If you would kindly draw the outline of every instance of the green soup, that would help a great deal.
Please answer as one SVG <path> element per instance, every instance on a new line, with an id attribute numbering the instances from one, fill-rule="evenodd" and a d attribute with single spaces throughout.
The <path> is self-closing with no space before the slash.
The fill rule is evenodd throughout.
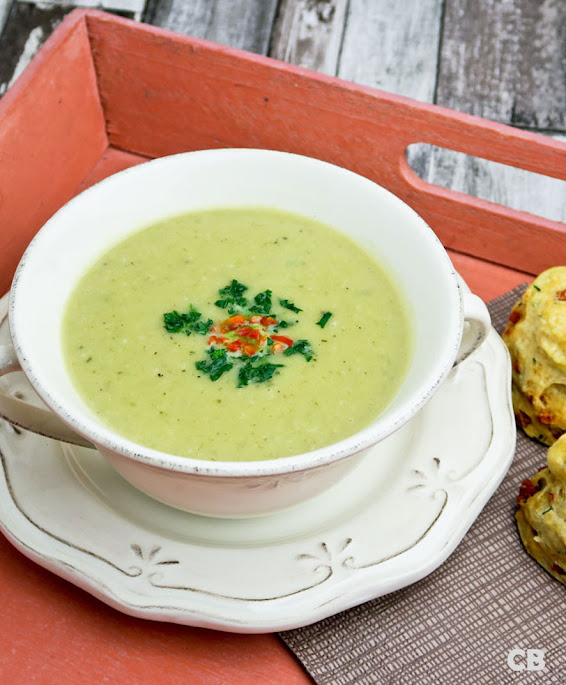
<path id="1" fill-rule="evenodd" d="M 262 208 L 205 210 L 169 219 L 132 235 L 100 258 L 80 281 L 69 299 L 63 325 L 65 356 L 74 383 L 91 410 L 109 427 L 137 443 L 176 455 L 222 461 L 272 459 L 306 452 L 339 441 L 365 427 L 388 405 L 403 380 L 411 356 L 412 334 L 404 301 L 386 271 L 358 245 L 329 226 L 293 214 Z"/>

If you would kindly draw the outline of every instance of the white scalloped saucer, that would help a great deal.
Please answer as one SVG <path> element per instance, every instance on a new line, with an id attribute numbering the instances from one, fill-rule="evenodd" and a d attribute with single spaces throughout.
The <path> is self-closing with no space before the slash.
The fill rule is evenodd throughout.
<path id="1" fill-rule="evenodd" d="M 480 349 L 454 370 L 427 406 L 402 430 L 373 449 L 343 481 L 316 498 L 287 511 L 259 519 L 235 520 L 209 519 L 174 510 L 143 495 L 119 477 L 96 451 L 68 446 L 21 431 L 0 421 L 0 528 L 13 544 L 31 559 L 125 613 L 144 618 L 244 633 L 286 630 L 314 622 L 417 581 L 438 567 L 453 551 L 505 475 L 515 450 L 515 428 L 510 399 L 510 371 L 506 348 L 494 330 Z M 22 373 L 12 374 L 1 380 L 12 392 L 38 402 Z M 0 337 L 8 335 L 5 324 L 0 330 Z"/>

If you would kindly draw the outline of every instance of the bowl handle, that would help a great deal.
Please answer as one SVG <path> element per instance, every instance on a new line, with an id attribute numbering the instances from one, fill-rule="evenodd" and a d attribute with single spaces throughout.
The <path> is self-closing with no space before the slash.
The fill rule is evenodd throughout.
<path id="1" fill-rule="evenodd" d="M 85 447 L 93 447 L 92 443 L 88 441 L 70 428 L 53 413 L 49 410 L 38 407 L 22 400 L 8 393 L 4 385 L 0 384 L 0 416 L 16 426 L 49 438 Z M 0 344 L 0 377 L 11 372 L 19 371 L 21 368 L 12 343 Z M 0 302 L 0 323 L 6 325 L 7 301 Z"/>
<path id="2" fill-rule="evenodd" d="M 480 346 L 487 336 L 491 328 L 491 321 L 489 313 L 485 304 L 479 297 L 469 292 L 463 291 L 462 296 L 464 315 L 464 326 L 461 343 L 455 363 L 457 365 L 463 361 Z"/>

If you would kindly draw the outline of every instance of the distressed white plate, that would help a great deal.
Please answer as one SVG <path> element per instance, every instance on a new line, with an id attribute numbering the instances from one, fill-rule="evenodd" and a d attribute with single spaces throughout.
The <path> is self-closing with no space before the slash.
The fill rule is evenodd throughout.
<path id="1" fill-rule="evenodd" d="M 505 475 L 515 450 L 515 428 L 510 397 L 510 367 L 505 346 L 493 330 L 484 345 L 454 371 L 427 406 L 401 431 L 375 448 L 347 478 L 322 495 L 288 511 L 258 519 L 236 520 L 209 519 L 174 510 L 143 495 L 119 477 L 95 450 L 71 447 L 15 429 L 0 421 L 0 527 L 9 540 L 29 558 L 121 611 L 139 617 L 236 632 L 270 632 L 303 626 L 413 583 L 437 568 L 453 551 Z M 21 372 L 1 379 L 11 392 L 39 403 Z M 4 322 L 0 336 L 8 335 Z"/>

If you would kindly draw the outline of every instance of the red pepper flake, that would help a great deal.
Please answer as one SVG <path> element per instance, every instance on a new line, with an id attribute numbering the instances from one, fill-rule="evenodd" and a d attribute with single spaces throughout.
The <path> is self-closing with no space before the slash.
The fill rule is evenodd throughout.
<path id="1" fill-rule="evenodd" d="M 523 317 L 523 312 L 517 308 L 514 308 L 511 312 L 509 318 L 509 323 L 513 325 L 514 325 L 520 321 Z"/>
<path id="2" fill-rule="evenodd" d="M 551 492 L 550 494 L 549 492 L 549 501 L 552 502 L 553 502 L 555 498 L 555 494 Z"/>
<path id="3" fill-rule="evenodd" d="M 259 329 L 250 328 L 250 327 L 243 326 L 236 330 L 236 334 L 240 337 L 244 337 L 252 339 L 259 340 L 261 335 Z"/>
<path id="4" fill-rule="evenodd" d="M 529 425 L 532 421 L 528 414 L 521 410 L 518 410 L 515 415 L 516 417 L 517 423 L 518 423 L 520 427 L 524 428 Z"/>
<path id="5" fill-rule="evenodd" d="M 266 345 L 268 334 L 266 329 L 278 323 L 274 317 L 255 315 L 247 317 L 241 314 L 237 314 L 221 322 L 214 324 L 211 330 L 217 332 L 221 331 L 225 335 L 213 335 L 209 337 L 208 345 L 216 344 L 223 345 L 228 352 L 239 354 L 245 357 L 252 357 L 260 352 Z M 293 340 L 284 336 L 274 336 L 281 341 L 275 344 L 281 349 L 273 348 L 268 351 L 273 354 L 284 350 L 293 345 Z"/>
<path id="6" fill-rule="evenodd" d="M 555 294 L 555 299 L 559 301 L 566 301 L 566 289 L 562 289 L 564 290 L 557 291 Z"/>
<path id="7" fill-rule="evenodd" d="M 257 353 L 258 349 L 255 345 L 244 343 L 242 347 L 242 354 L 249 357 L 253 356 Z"/>
<path id="8" fill-rule="evenodd" d="M 532 496 L 538 492 L 539 492 L 542 486 L 543 485 L 539 484 L 534 485 L 530 479 L 526 479 L 522 481 L 520 488 L 519 495 L 517 496 L 516 503 L 519 506 Z"/>
<path id="9" fill-rule="evenodd" d="M 542 412 L 537 415 L 537 417 L 538 421 L 542 424 L 544 425 L 548 425 L 552 423 L 552 415 L 548 412 Z"/>
<path id="10" fill-rule="evenodd" d="M 241 350 L 242 345 L 242 341 L 240 340 L 235 340 L 225 345 L 226 349 L 231 352 L 237 352 Z"/>
<path id="11" fill-rule="evenodd" d="M 269 327 L 279 324 L 276 318 L 270 316 L 254 315 L 247 317 L 243 315 L 234 315 L 219 323 L 214 324 L 211 330 L 220 331 L 226 335 L 215 335 L 209 336 L 208 345 L 218 344 L 223 345 L 227 351 L 236 354 L 240 354 L 244 357 L 252 357 L 261 352 L 266 346 L 269 335 L 270 341 L 268 349 L 264 351 L 268 354 L 281 354 L 294 345 L 293 339 L 283 335 L 271 335 L 268 331 Z"/>
<path id="12" fill-rule="evenodd" d="M 287 347 L 291 347 L 293 344 L 293 340 L 290 338 L 286 336 L 276 335 L 271 335 L 270 338 L 275 341 L 280 342 L 286 345 Z"/>
<path id="13" fill-rule="evenodd" d="M 212 335 L 208 340 L 208 345 L 217 344 L 224 344 L 229 341 L 228 340 L 227 338 L 220 336 Z"/>
<path id="14" fill-rule="evenodd" d="M 559 564 L 554 563 L 551 568 L 552 571 L 559 574 L 560 575 L 566 575 L 566 570 L 565 570 L 558 565 Z"/>
<path id="15" fill-rule="evenodd" d="M 235 315 L 221 323 L 220 329 L 222 332 L 226 332 L 230 330 L 234 330 L 244 323 L 246 319 L 243 315 Z"/>

